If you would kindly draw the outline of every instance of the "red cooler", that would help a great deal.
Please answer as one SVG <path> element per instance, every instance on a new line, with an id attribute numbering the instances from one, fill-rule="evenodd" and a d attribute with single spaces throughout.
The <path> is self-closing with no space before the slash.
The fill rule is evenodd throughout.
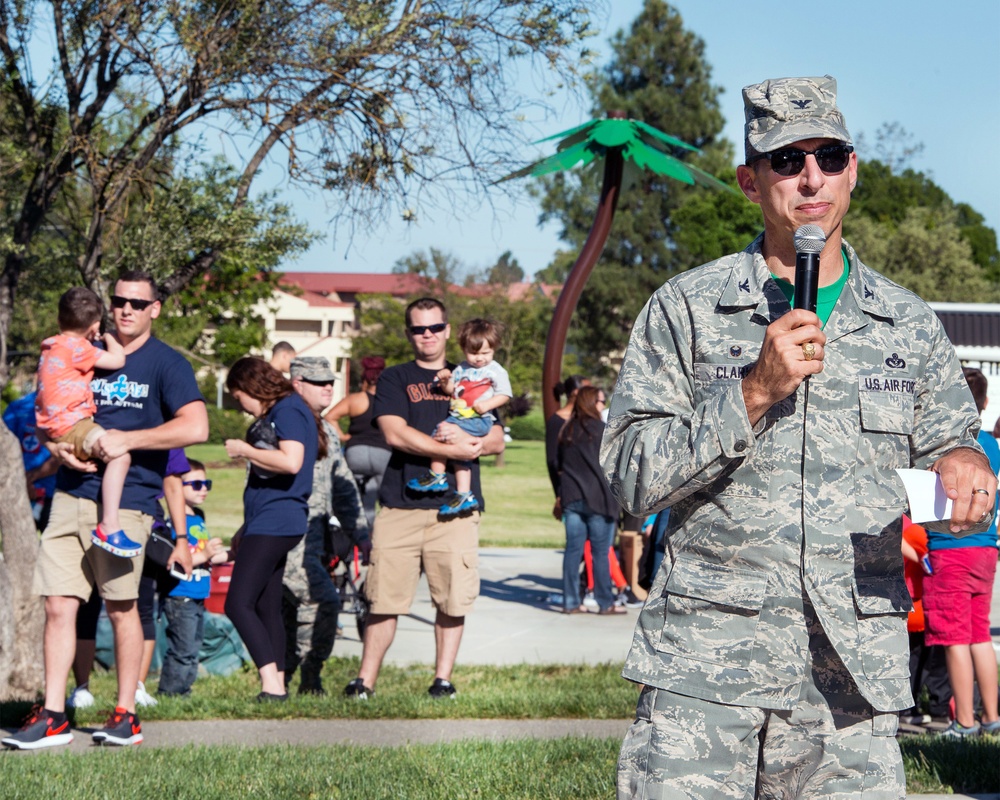
<path id="1" fill-rule="evenodd" d="M 212 613 L 223 614 L 225 602 L 231 580 L 234 565 L 232 562 L 214 566 L 211 570 L 210 585 L 210 596 L 205 602 L 205 609 Z"/>

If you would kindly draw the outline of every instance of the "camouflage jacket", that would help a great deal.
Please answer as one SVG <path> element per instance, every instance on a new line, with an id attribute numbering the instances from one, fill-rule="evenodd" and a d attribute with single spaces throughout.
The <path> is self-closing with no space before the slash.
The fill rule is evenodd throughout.
<path id="1" fill-rule="evenodd" d="M 862 264 L 849 244 L 850 277 L 825 328 L 825 368 L 750 427 L 740 381 L 758 357 L 766 326 L 789 311 L 789 304 L 767 269 L 758 239 L 746 249 L 673 278 L 654 294 L 636 321 L 613 397 L 601 455 L 609 485 L 627 511 L 640 517 L 671 506 L 664 561 L 639 620 L 623 675 L 630 680 L 717 702 L 788 709 L 796 701 L 808 658 L 804 603 L 811 603 L 825 632 L 865 698 L 879 711 L 911 706 L 905 617 L 911 605 L 903 577 L 900 542 L 905 493 L 894 468 L 926 468 L 955 446 L 976 448 L 979 418 L 952 346 L 932 310 L 919 298 Z"/>
<path id="2" fill-rule="evenodd" d="M 341 526 L 357 540 L 367 539 L 367 519 L 364 514 L 357 485 L 340 448 L 339 438 L 336 431 L 329 422 L 323 420 L 328 442 L 328 452 L 325 458 L 316 460 L 314 468 L 313 483 L 308 505 L 310 521 L 316 517 L 329 517 L 332 513 L 339 519 Z"/>

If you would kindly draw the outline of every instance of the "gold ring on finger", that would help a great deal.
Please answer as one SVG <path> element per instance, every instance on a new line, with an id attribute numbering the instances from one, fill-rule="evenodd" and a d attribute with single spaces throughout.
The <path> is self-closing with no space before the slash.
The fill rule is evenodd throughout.
<path id="1" fill-rule="evenodd" d="M 973 494 L 983 494 L 989 496 L 989 492 L 987 489 L 979 488 L 975 488 L 977 489 L 973 489 Z"/>
<path id="2" fill-rule="evenodd" d="M 810 361 L 815 357 L 816 353 L 816 348 L 815 344 L 811 342 L 807 342 L 802 345 L 802 350 L 805 360 Z"/>

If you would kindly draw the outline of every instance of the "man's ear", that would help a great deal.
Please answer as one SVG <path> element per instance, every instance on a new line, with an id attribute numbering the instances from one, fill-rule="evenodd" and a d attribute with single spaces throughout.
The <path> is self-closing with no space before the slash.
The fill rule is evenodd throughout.
<path id="1" fill-rule="evenodd" d="M 737 182 L 746 197 L 755 204 L 759 204 L 760 200 L 760 192 L 757 185 L 757 177 L 755 171 L 750 167 L 746 165 L 738 165 L 736 172 Z"/>

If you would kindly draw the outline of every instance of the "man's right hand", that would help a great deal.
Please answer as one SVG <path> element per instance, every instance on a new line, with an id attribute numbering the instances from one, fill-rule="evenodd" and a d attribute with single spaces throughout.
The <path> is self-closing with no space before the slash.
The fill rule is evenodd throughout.
<path id="1" fill-rule="evenodd" d="M 756 424 L 774 404 L 793 394 L 808 376 L 822 372 L 826 338 L 819 319 L 815 313 L 799 309 L 794 309 L 768 326 L 757 362 L 742 381 L 742 390 L 750 425 Z M 807 358 L 803 346 L 807 344 L 813 344 L 812 358 Z"/>
<path id="2" fill-rule="evenodd" d="M 450 460 L 474 460 L 482 454 L 483 442 L 481 438 L 471 436 L 453 423 L 445 421 L 440 424 L 436 430 L 434 436 L 435 440 L 449 446 L 449 453 L 446 457 Z"/>

